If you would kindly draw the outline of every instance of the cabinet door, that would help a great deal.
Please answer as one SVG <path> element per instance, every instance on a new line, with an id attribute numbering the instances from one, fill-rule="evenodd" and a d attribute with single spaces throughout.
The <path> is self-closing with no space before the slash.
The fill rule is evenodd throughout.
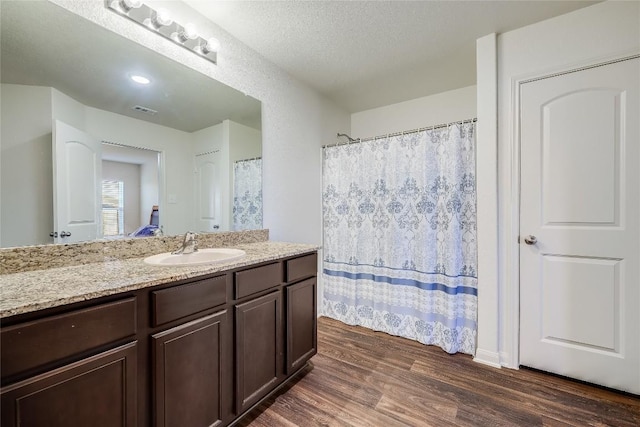
<path id="1" fill-rule="evenodd" d="M 281 292 L 277 291 L 236 306 L 235 308 L 236 326 L 236 408 L 237 414 L 248 408 L 271 390 L 282 377 L 282 337 L 281 314 Z"/>
<path id="2" fill-rule="evenodd" d="M 291 374 L 304 365 L 317 351 L 317 323 L 316 278 L 312 278 L 293 285 L 285 287 L 286 301 L 286 332 L 287 346 L 286 363 L 287 375 Z"/>
<path id="3" fill-rule="evenodd" d="M 43 426 L 52 427 L 86 426 L 97 427 L 136 426 L 136 341 L 109 351 L 79 361 L 4 388 L 1 392 L 2 427 L 39 427 Z"/>
<path id="4" fill-rule="evenodd" d="M 213 426 L 223 422 L 226 404 L 222 401 L 231 393 L 230 381 L 227 391 L 224 386 L 228 382 L 224 379 L 229 375 L 230 367 L 224 344 L 228 333 L 227 318 L 227 311 L 223 311 L 159 333 L 152 336 L 154 388 L 154 400 L 155 426 L 160 427 L 183 426 L 198 427 Z"/>

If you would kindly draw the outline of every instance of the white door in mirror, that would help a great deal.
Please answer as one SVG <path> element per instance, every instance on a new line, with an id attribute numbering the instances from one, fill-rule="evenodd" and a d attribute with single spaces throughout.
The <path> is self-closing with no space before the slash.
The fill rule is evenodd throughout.
<path id="1" fill-rule="evenodd" d="M 173 255 L 171 252 L 162 253 L 145 258 L 144 262 L 151 265 L 172 267 L 183 266 L 191 266 L 222 263 L 228 262 L 242 258 L 246 255 L 245 251 L 237 249 L 225 248 L 208 248 L 206 249 L 201 249 L 194 253 Z"/>
<path id="2" fill-rule="evenodd" d="M 98 139 L 59 120 L 55 120 L 53 131 L 53 147 L 52 151 L 53 165 L 53 206 L 54 228 L 58 235 L 54 237 L 54 243 L 71 243 L 96 239 L 102 236 L 101 222 L 102 196 L 102 182 L 101 143 Z"/>

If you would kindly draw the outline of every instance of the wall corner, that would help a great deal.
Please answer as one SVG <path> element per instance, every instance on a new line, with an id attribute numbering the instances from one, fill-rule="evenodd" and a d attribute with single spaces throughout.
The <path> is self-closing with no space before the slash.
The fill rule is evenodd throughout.
<path id="1" fill-rule="evenodd" d="M 499 340 L 500 332 L 499 328 L 500 308 L 499 302 L 498 239 L 498 172 L 497 109 L 497 35 L 492 33 L 477 40 L 477 125 L 476 142 L 477 146 L 476 171 L 477 195 L 477 231 L 478 247 L 483 249 L 478 251 L 478 327 L 476 361 L 492 366 L 500 366 Z"/>

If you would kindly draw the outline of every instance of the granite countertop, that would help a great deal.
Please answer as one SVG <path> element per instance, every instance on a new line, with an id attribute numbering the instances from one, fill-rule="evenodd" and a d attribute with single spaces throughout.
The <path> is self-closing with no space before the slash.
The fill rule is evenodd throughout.
<path id="1" fill-rule="evenodd" d="M 314 251 L 319 247 L 314 245 L 264 241 L 262 242 L 229 246 L 246 251 L 246 257 L 231 262 L 209 265 L 182 267 L 163 267 L 148 265 L 143 262 L 144 257 L 41 270 L 0 275 L 0 318 L 20 314 L 153 286 L 213 273 L 229 270 L 267 261 Z"/>

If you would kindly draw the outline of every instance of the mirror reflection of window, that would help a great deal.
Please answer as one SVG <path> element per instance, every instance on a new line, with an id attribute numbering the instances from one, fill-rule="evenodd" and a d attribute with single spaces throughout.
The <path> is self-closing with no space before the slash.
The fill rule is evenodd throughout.
<path id="1" fill-rule="evenodd" d="M 103 236 L 107 237 L 112 236 L 120 236 L 124 234 L 124 181 L 102 180 L 102 214 Z"/>

